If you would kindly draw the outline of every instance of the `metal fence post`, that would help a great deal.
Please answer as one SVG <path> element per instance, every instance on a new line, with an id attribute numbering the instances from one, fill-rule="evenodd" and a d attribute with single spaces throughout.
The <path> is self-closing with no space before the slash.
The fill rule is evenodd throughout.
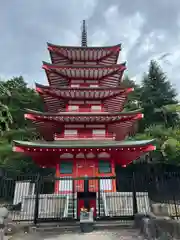
<path id="1" fill-rule="evenodd" d="M 41 176 L 38 172 L 36 183 L 36 187 L 35 185 L 36 189 L 35 200 L 34 217 L 34 225 L 36 225 L 38 220 L 39 206 L 39 197 L 41 182 Z"/>
<path id="2" fill-rule="evenodd" d="M 74 179 L 71 181 L 73 181 L 73 185 L 72 194 L 72 200 L 73 202 L 72 201 L 73 215 L 73 219 L 75 219 L 75 184 L 76 184 Z M 76 214 L 77 214 L 77 213 L 76 212 Z"/>
<path id="3" fill-rule="evenodd" d="M 89 192 L 89 181 L 88 176 L 85 176 L 84 181 L 84 190 L 85 196 L 84 203 L 84 207 L 88 209 L 89 212 L 90 205 L 89 201 L 89 197 L 87 197 Z"/>
<path id="4" fill-rule="evenodd" d="M 133 215 L 137 214 L 138 212 L 137 202 L 136 193 L 136 180 L 134 171 L 133 170 L 132 183 L 133 197 Z"/>
<path id="5" fill-rule="evenodd" d="M 98 217 L 102 216 L 101 215 L 101 205 L 100 200 L 101 202 L 101 198 L 100 193 L 101 195 L 100 186 L 100 178 L 98 178 Z"/>

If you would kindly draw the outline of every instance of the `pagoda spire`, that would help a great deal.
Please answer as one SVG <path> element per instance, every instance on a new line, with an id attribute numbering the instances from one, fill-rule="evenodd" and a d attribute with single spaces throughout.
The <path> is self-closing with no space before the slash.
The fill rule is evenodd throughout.
<path id="1" fill-rule="evenodd" d="M 81 44 L 82 47 L 87 47 L 87 33 L 86 22 L 87 21 L 83 20 L 82 29 Z"/>

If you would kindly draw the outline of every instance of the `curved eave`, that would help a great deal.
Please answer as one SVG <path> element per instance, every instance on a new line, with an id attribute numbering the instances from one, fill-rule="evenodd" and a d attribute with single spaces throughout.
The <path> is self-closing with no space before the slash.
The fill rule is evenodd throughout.
<path id="1" fill-rule="evenodd" d="M 104 65 L 113 64 L 117 63 L 117 60 L 119 56 L 119 53 L 121 49 L 121 45 L 112 46 L 108 47 L 75 47 L 61 46 L 50 44 L 48 44 L 48 48 L 51 59 L 51 61 L 55 64 L 60 64 L 60 63 L 64 65 L 73 63 L 78 61 L 79 62 L 85 62 L 90 63 L 88 62 L 93 62 L 96 64 L 98 63 Z"/>
<path id="2" fill-rule="evenodd" d="M 119 82 L 123 74 L 123 73 L 126 69 L 125 63 L 121 64 L 107 65 L 108 66 L 100 65 L 91 65 L 87 66 L 83 65 L 58 65 L 46 63 L 44 62 L 42 67 L 45 71 L 50 85 L 54 86 L 52 85 L 58 86 L 59 82 L 66 81 L 62 84 L 64 85 L 68 85 L 68 83 L 71 79 L 75 80 L 96 80 L 100 81 L 100 85 L 104 85 L 105 87 L 107 83 L 108 83 L 113 86 L 118 86 L 118 82 Z"/>
<path id="3" fill-rule="evenodd" d="M 29 120 L 37 122 L 41 122 L 41 125 L 46 125 L 46 122 L 53 123 L 70 124 L 74 123 L 79 124 L 81 123 L 86 124 L 92 124 L 101 123 L 105 124 L 122 123 L 132 123 L 135 121 L 137 121 L 143 118 L 143 114 L 137 114 L 126 116 L 113 116 L 109 115 L 101 116 L 97 114 L 95 115 L 87 115 L 89 114 L 78 116 L 80 115 L 72 116 L 73 115 L 69 116 L 67 115 L 58 117 L 42 116 L 30 114 L 25 114 L 25 118 Z"/>
<path id="4" fill-rule="evenodd" d="M 56 87 L 63 86 L 67 86 L 71 80 L 88 80 L 92 81 L 97 80 L 101 86 L 108 87 L 117 87 L 126 68 L 125 63 L 116 65 L 117 64 L 111 65 L 91 65 L 87 66 L 73 65 L 59 65 L 44 63 L 43 68 L 45 70 L 49 83 L 49 85 Z"/>
<path id="5" fill-rule="evenodd" d="M 90 90 L 94 91 L 94 90 L 98 91 L 99 90 L 104 91 L 108 90 L 111 91 L 115 91 L 119 90 L 123 92 L 127 90 L 128 92 L 130 91 L 134 91 L 134 88 L 116 87 L 93 87 L 95 88 L 91 87 L 78 87 L 78 88 L 76 87 L 72 88 L 74 87 L 69 87 L 65 86 L 54 88 L 50 86 L 40 84 L 35 82 L 36 89 L 37 88 L 41 89 L 45 89 L 50 90 L 48 89 L 57 90 L 61 90 L 59 91 L 68 90 L 74 90 L 78 91 L 85 90 Z"/>
<path id="6" fill-rule="evenodd" d="M 29 148 L 29 151 L 32 147 L 33 148 L 41 150 L 38 148 L 47 149 L 57 150 L 62 149 L 75 149 L 79 148 L 82 149 L 93 148 L 97 149 L 101 148 L 105 149 L 110 148 L 116 149 L 123 150 L 122 148 L 132 148 L 127 150 L 133 150 L 133 148 L 141 148 L 151 145 L 155 148 L 151 150 L 153 150 L 156 148 L 152 145 L 155 141 L 153 138 L 152 140 L 132 141 L 108 141 L 102 140 L 104 141 L 95 140 L 97 141 L 81 140 L 77 140 L 67 141 L 61 140 L 63 141 L 43 142 L 34 142 L 22 141 L 18 141 L 14 140 L 13 142 L 13 146 L 16 147 L 22 147 Z M 139 149 L 140 151 L 143 149 Z M 16 150 L 18 149 L 13 149 Z"/>
<path id="7" fill-rule="evenodd" d="M 102 157 L 101 153 L 107 153 L 111 155 L 118 164 L 125 166 L 129 164 L 137 159 L 142 155 L 147 152 L 152 151 L 156 149 L 153 144 L 154 140 L 139 141 L 133 142 L 135 141 L 97 141 L 99 140 L 94 141 L 82 140 L 84 141 L 74 141 L 66 141 L 40 142 L 32 142 L 18 141 L 14 141 L 13 146 L 13 152 L 20 152 L 25 154 L 31 156 L 35 163 L 43 167 L 50 167 L 48 166 L 55 167 L 59 162 L 60 158 L 64 157 L 64 154 L 71 154 L 72 160 L 80 154 L 88 155 L 90 152 L 96 156 L 96 159 Z M 51 161 L 48 160 L 51 159 Z"/>
<path id="8" fill-rule="evenodd" d="M 92 47 L 88 47 L 74 46 L 68 46 L 58 45 L 52 44 L 47 42 L 47 46 L 50 47 L 52 47 L 60 49 L 73 49 L 78 50 L 83 49 L 87 51 L 90 50 L 110 50 L 115 48 L 119 48 L 120 51 L 121 49 L 121 44 L 114 45 L 108 46 L 102 46 L 104 47 L 97 46 L 93 47 L 92 45 Z"/>
<path id="9" fill-rule="evenodd" d="M 73 99 L 80 100 L 84 99 L 89 100 L 99 99 L 104 100 L 102 99 L 112 98 L 116 96 L 126 96 L 131 92 L 135 90 L 132 88 L 121 89 L 115 88 L 88 88 L 82 87 L 76 88 L 70 87 L 54 88 L 47 86 L 41 86 L 37 84 L 36 85 L 36 91 L 43 96 L 50 96 L 57 100 L 60 99 Z"/>
<path id="10" fill-rule="evenodd" d="M 53 116 L 57 117 L 66 116 L 97 116 L 128 116 L 140 114 L 142 114 L 140 109 L 139 111 L 139 109 L 135 111 L 125 112 L 66 112 L 54 113 L 46 112 L 44 113 L 42 112 L 29 109 L 25 109 L 26 112 L 30 114 L 41 116 L 49 116 L 49 117 Z"/>
<path id="11" fill-rule="evenodd" d="M 46 70 L 56 69 L 71 70 L 71 69 L 76 70 L 80 70 L 84 69 L 87 70 L 87 69 L 92 71 L 93 70 L 122 70 L 122 71 L 126 69 L 126 62 L 120 63 L 122 64 L 106 65 L 107 66 L 101 65 L 73 65 L 75 64 L 67 65 L 59 65 L 48 63 L 44 61 L 43 62 L 42 68 Z"/>

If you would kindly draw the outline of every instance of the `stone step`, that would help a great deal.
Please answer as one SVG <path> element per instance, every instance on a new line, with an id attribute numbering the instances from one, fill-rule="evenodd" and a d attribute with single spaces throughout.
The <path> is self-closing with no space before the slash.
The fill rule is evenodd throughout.
<path id="1" fill-rule="evenodd" d="M 47 233 L 54 232 L 58 233 L 59 232 L 71 232 L 80 231 L 80 223 L 78 222 L 71 223 L 67 222 L 60 222 L 62 223 L 51 224 L 53 223 L 46 225 L 48 224 L 38 224 L 38 226 L 36 227 L 32 227 L 32 231 L 35 232 L 43 232 Z M 94 229 L 97 230 L 104 230 L 106 227 L 108 230 L 113 229 L 124 229 L 133 230 L 133 222 L 131 221 L 127 222 L 129 221 L 124 222 L 122 221 L 98 221 L 94 223 Z"/>
<path id="2" fill-rule="evenodd" d="M 33 227 L 32 232 L 37 232 L 52 233 L 56 233 L 74 231 L 72 232 L 77 231 L 81 230 L 80 229 L 79 223 L 78 225 L 72 226 L 62 226 L 60 225 L 56 227 L 57 226 L 52 227 L 54 226 L 50 227 L 44 227 L 34 228 Z"/>

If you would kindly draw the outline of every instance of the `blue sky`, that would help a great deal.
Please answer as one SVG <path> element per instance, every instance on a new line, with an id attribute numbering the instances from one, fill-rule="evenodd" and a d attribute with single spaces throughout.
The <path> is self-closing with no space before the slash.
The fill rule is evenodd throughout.
<path id="1" fill-rule="evenodd" d="M 39 0 L 18 0 L 14 1 L 10 0 L 0 0 L 0 28 L 1 32 L 0 43 L 0 78 L 5 79 L 22 75 L 30 86 L 34 87 L 34 81 L 44 84 L 48 83 L 43 70 L 41 69 L 42 61 L 49 61 L 49 55 L 47 49 L 46 42 L 63 45 L 80 45 L 80 36 L 81 23 L 83 19 L 87 19 L 88 29 L 88 44 L 96 46 L 99 45 L 111 45 L 121 43 L 123 48 L 119 61 L 127 60 L 128 73 L 131 78 L 139 82 L 141 79 L 143 72 L 147 71 L 148 64 L 151 59 L 157 59 L 180 94 L 180 87 L 179 75 L 180 65 L 180 0 L 122 0 L 53 0 L 49 1 Z"/>

